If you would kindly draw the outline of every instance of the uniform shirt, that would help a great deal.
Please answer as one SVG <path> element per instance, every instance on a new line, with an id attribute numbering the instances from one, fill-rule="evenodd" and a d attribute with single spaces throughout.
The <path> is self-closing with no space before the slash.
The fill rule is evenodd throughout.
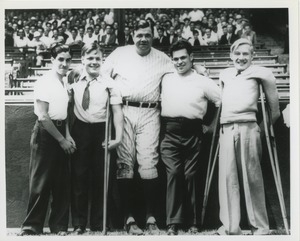
<path id="1" fill-rule="evenodd" d="M 276 86 L 276 80 L 271 70 L 258 66 L 252 65 L 238 75 L 236 68 L 227 68 L 220 73 L 220 85 L 223 87 L 222 96 L 221 124 L 236 122 L 241 122 L 256 121 L 256 112 L 258 111 L 257 104 L 259 96 L 259 89 L 258 80 L 260 80 L 263 85 L 266 96 L 273 115 L 279 114 L 279 107 L 278 94 Z"/>
<path id="2" fill-rule="evenodd" d="M 135 45 L 126 45 L 128 46 L 119 47 L 107 57 L 101 69 L 103 75 L 108 75 L 115 80 L 121 92 L 122 96 L 131 101 L 143 102 L 154 102 L 159 100 L 160 94 L 160 85 L 162 76 L 174 68 L 169 57 L 165 54 L 153 48 L 152 47 L 149 54 L 145 56 L 141 56 L 137 53 Z"/>
<path id="3" fill-rule="evenodd" d="M 77 118 L 82 121 L 88 123 L 92 123 L 105 122 L 106 118 L 106 106 L 108 95 L 108 88 L 110 92 L 110 103 L 113 105 L 117 104 L 121 104 L 122 102 L 121 94 L 113 84 L 113 82 L 100 76 L 94 80 L 92 80 L 89 87 L 90 95 L 90 99 L 89 106 L 87 110 L 83 110 L 82 105 L 83 94 L 85 89 L 87 85 L 86 75 L 87 75 L 84 71 L 83 73 L 77 82 L 73 83 L 71 86 L 74 92 L 74 99 L 75 103 L 74 108 L 74 112 Z"/>
<path id="4" fill-rule="evenodd" d="M 48 113 L 51 119 L 56 120 L 65 120 L 67 117 L 67 109 L 68 105 L 69 97 L 65 81 L 63 81 L 63 85 L 57 77 L 55 71 L 50 71 L 44 75 L 36 81 L 34 89 L 34 112 L 38 117 L 39 121 L 41 118 L 41 114 L 38 109 L 36 100 L 47 102 L 49 104 L 49 108 Z"/>
<path id="5" fill-rule="evenodd" d="M 161 104 L 162 108 L 161 115 L 164 117 L 184 117 L 190 119 L 203 119 L 206 113 L 208 100 L 213 102 L 217 106 L 219 106 L 221 101 L 220 89 L 215 82 L 207 77 L 200 75 L 193 71 L 190 75 L 186 76 L 180 76 L 177 72 L 171 73 L 166 74 L 163 78 L 162 83 Z"/>

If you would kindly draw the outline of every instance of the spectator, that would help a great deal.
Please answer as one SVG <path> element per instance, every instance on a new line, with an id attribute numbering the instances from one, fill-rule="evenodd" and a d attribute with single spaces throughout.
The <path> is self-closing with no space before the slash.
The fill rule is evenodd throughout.
<path id="1" fill-rule="evenodd" d="M 101 40 L 102 36 L 106 34 L 106 24 L 103 20 L 100 24 L 101 26 L 101 30 L 100 28 L 98 39 Z"/>
<path id="2" fill-rule="evenodd" d="M 112 9 L 108 10 L 110 9 L 106 9 L 106 13 L 104 18 L 104 22 L 108 25 L 112 25 L 114 22 L 114 10 Z"/>
<path id="3" fill-rule="evenodd" d="M 76 28 L 72 28 L 71 32 L 71 36 L 67 39 L 66 44 L 70 46 L 74 46 L 76 45 L 81 47 L 83 44 L 83 42 L 81 38 L 78 34 L 78 32 Z"/>
<path id="4" fill-rule="evenodd" d="M 94 36 L 96 36 L 98 40 L 98 37 L 100 34 L 100 30 L 101 28 L 99 24 L 96 24 L 94 28 Z"/>
<path id="5" fill-rule="evenodd" d="M 24 30 L 23 29 L 19 29 L 18 31 L 18 35 L 15 37 L 14 42 L 14 47 L 23 48 L 28 47 L 29 40 L 26 36 L 25 38 Z"/>
<path id="6" fill-rule="evenodd" d="M 203 41 L 204 45 L 217 45 L 218 41 L 217 36 L 214 34 L 212 34 L 212 30 L 210 28 L 206 28 L 205 33 L 205 35 L 203 37 L 204 43 Z"/>
<path id="7" fill-rule="evenodd" d="M 129 27 L 124 27 L 125 40 L 124 45 L 130 45 L 134 44 L 132 36 L 130 32 L 130 31 Z"/>
<path id="8" fill-rule="evenodd" d="M 93 35 L 94 29 L 92 27 L 88 27 L 87 29 L 87 33 L 84 35 L 83 40 L 84 44 L 89 44 L 95 42 L 97 42 L 97 38 Z"/>
<path id="9" fill-rule="evenodd" d="M 163 28 L 159 28 L 158 31 L 158 35 L 159 37 L 153 40 L 153 46 L 156 47 L 169 46 L 169 42 L 167 37 L 165 36 L 164 35 L 164 30 Z"/>
<path id="10" fill-rule="evenodd" d="M 118 22 L 115 21 L 113 25 L 114 33 L 116 37 L 116 45 L 118 45 L 123 46 L 125 42 L 125 38 L 124 31 L 122 31 L 119 29 L 119 25 Z"/>
<path id="11" fill-rule="evenodd" d="M 58 35 L 62 37 L 63 37 L 64 41 L 65 43 L 66 41 L 69 37 L 69 35 L 67 35 L 64 31 L 64 30 L 62 26 L 60 26 L 56 29 L 58 30 Z"/>
<path id="12" fill-rule="evenodd" d="M 175 29 L 172 25 L 170 28 L 170 33 L 168 37 L 167 36 L 168 40 L 168 44 L 169 46 L 176 42 L 178 39 L 177 35 L 175 33 Z"/>
<path id="13" fill-rule="evenodd" d="M 195 23 L 197 22 L 201 22 L 203 17 L 204 17 L 204 15 L 203 11 L 202 11 L 199 9 L 194 8 L 193 10 L 189 12 L 188 16 L 190 20 L 190 21 Z"/>
<path id="14" fill-rule="evenodd" d="M 53 35 L 50 41 L 50 47 L 54 45 L 56 43 L 64 43 L 64 38 L 61 36 L 59 36 L 58 31 L 57 29 L 53 29 L 53 31 L 52 29 Z"/>
<path id="15" fill-rule="evenodd" d="M 81 40 L 83 43 L 83 41 L 85 34 L 85 28 L 82 26 L 81 25 L 78 29 L 78 37 L 79 39 L 77 40 Z"/>
<path id="16" fill-rule="evenodd" d="M 12 27 L 6 27 L 5 30 L 5 47 L 12 47 L 14 46 L 14 42 L 13 33 L 14 31 Z"/>
<path id="17" fill-rule="evenodd" d="M 252 44 L 256 44 L 257 43 L 256 32 L 252 30 L 251 26 L 249 25 L 251 24 L 245 24 L 243 28 L 244 29 L 244 33 L 241 36 L 241 38 L 244 38 L 249 40 Z"/>
<path id="18" fill-rule="evenodd" d="M 228 24 L 226 28 L 227 29 L 227 33 L 223 35 L 222 36 L 219 42 L 220 45 L 224 45 L 228 44 L 230 45 L 235 42 L 238 38 L 238 37 L 235 33 L 234 35 L 233 26 L 230 24 Z"/>
<path id="19" fill-rule="evenodd" d="M 190 40 L 188 39 L 192 38 L 193 34 L 190 28 L 190 22 L 189 18 L 185 18 L 184 21 L 184 26 L 182 30 L 182 37 L 187 40 Z"/>
<path id="20" fill-rule="evenodd" d="M 234 23 L 235 27 L 235 34 L 238 34 L 238 31 L 243 29 L 242 18 L 243 17 L 239 14 L 237 14 L 235 18 L 235 25 Z"/>
<path id="21" fill-rule="evenodd" d="M 197 46 L 206 45 L 201 36 L 199 36 L 199 32 L 195 30 L 193 32 L 193 37 L 189 39 L 190 44 L 193 46 Z"/>
<path id="22" fill-rule="evenodd" d="M 116 38 L 117 40 L 115 33 L 114 35 L 114 31 L 111 25 L 107 25 L 106 28 L 106 34 L 102 36 L 99 44 L 101 45 L 99 46 L 112 46 L 116 45 Z"/>
<path id="23" fill-rule="evenodd" d="M 47 47 L 45 43 L 40 40 L 41 36 L 40 32 L 36 31 L 34 34 L 34 38 L 33 40 L 29 42 L 28 47 L 32 47 L 35 48 L 36 54 L 37 54 L 36 59 L 36 66 L 42 66 L 42 62 L 44 58 L 44 55 L 47 54 Z"/>

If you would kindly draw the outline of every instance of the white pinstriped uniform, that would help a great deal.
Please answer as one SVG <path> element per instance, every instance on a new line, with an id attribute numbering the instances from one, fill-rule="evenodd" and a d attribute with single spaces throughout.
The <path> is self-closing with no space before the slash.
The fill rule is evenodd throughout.
<path id="1" fill-rule="evenodd" d="M 159 100 L 160 94 L 160 85 L 162 76 L 173 68 L 172 62 L 167 55 L 153 48 L 147 56 L 140 56 L 136 51 L 136 46 L 132 45 L 119 47 L 109 55 L 101 69 L 103 75 L 110 75 L 117 83 L 118 87 L 121 91 L 123 99 L 135 102 L 155 102 Z M 157 154 L 160 126 L 160 122 L 159 118 L 160 114 L 158 108 L 144 108 L 125 106 L 123 108 L 125 122 L 124 125 L 124 133 L 121 145 L 117 149 L 118 157 L 117 161 L 118 165 L 117 178 L 133 178 L 133 169 L 136 159 L 139 165 L 139 172 L 142 179 L 152 179 L 157 177 L 157 172 L 156 165 L 158 161 L 158 152 Z"/>

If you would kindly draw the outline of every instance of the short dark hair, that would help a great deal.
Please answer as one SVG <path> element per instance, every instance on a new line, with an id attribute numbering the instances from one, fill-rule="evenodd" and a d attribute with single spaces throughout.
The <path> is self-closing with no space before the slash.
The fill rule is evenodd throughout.
<path id="1" fill-rule="evenodd" d="M 173 56 L 173 52 L 178 50 L 185 49 L 186 49 L 188 54 L 190 55 L 192 52 L 192 46 L 187 40 L 181 39 L 183 40 L 179 40 L 171 45 L 170 49 L 170 53 L 171 57 Z"/>
<path id="2" fill-rule="evenodd" d="M 140 20 L 137 24 L 136 29 L 137 30 L 141 29 L 142 27 L 142 29 L 150 27 L 151 28 L 149 23 L 148 22 L 144 20 Z"/>
<path id="3" fill-rule="evenodd" d="M 91 30 L 93 33 L 94 31 L 93 27 L 88 27 L 87 30 Z"/>
<path id="4" fill-rule="evenodd" d="M 54 43 L 51 47 L 51 48 L 50 52 L 52 57 L 55 58 L 57 57 L 57 55 L 63 52 L 68 52 L 72 57 L 72 53 L 69 46 L 61 43 Z"/>

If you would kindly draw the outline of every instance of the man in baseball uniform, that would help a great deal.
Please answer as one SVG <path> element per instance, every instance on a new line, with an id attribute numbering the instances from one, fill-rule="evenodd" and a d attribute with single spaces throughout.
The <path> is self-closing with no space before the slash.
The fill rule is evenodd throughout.
<path id="1" fill-rule="evenodd" d="M 118 48 L 108 56 L 102 68 L 103 74 L 107 74 L 115 80 L 121 92 L 123 99 L 124 127 L 124 135 L 121 143 L 117 148 L 118 159 L 117 160 L 117 176 L 122 203 L 124 208 L 125 222 L 125 226 L 129 234 L 136 235 L 140 235 L 144 233 L 137 225 L 133 214 L 134 208 L 134 202 L 132 197 L 133 189 L 134 165 L 137 160 L 139 166 L 138 171 L 143 182 L 146 206 L 146 227 L 150 234 L 158 234 L 159 230 L 156 224 L 155 213 L 155 202 L 157 198 L 156 190 L 158 185 L 157 180 L 158 174 L 156 166 L 158 162 L 158 150 L 160 126 L 160 111 L 157 107 L 160 96 L 160 85 L 162 76 L 169 70 L 173 68 L 172 63 L 167 55 L 151 47 L 152 45 L 153 35 L 149 24 L 145 21 L 140 21 L 134 36 L 135 45 L 131 45 Z"/>

